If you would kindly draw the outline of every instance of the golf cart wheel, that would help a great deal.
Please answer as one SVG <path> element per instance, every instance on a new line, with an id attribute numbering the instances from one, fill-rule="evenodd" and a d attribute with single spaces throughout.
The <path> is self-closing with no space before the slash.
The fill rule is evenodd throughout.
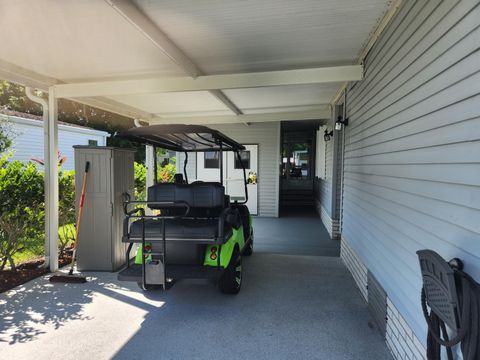
<path id="1" fill-rule="evenodd" d="M 222 293 L 229 294 L 236 294 L 240 291 L 242 279 L 242 263 L 239 249 L 236 246 L 231 258 L 230 262 L 221 277 L 219 283 L 219 288 Z"/>
<path id="2" fill-rule="evenodd" d="M 253 253 L 253 234 L 252 232 L 251 239 L 251 240 L 245 248 L 243 255 L 248 256 L 252 255 Z"/>

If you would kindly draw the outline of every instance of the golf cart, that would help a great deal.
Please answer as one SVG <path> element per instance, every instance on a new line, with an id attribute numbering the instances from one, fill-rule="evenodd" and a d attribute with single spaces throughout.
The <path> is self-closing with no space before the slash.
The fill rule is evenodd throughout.
<path id="1" fill-rule="evenodd" d="M 213 279 L 223 293 L 237 294 L 240 290 L 242 279 L 241 257 L 253 254 L 253 232 L 251 216 L 246 205 L 248 199 L 247 178 L 240 152 L 246 148 L 221 133 L 205 126 L 187 125 L 153 125 L 129 129 L 118 136 L 135 142 L 153 146 L 156 157 L 156 147 L 185 153 L 184 174 L 175 174 L 175 183 L 158 183 L 157 178 L 157 158 L 154 163 L 154 185 L 148 188 L 146 201 L 131 200 L 127 193 L 124 199 L 124 210 L 123 241 L 129 244 L 126 253 L 127 267 L 118 273 L 118 280 L 135 281 L 145 290 L 156 285 L 165 289 L 169 283 L 182 278 L 206 278 Z M 220 177 L 219 182 L 188 181 L 187 170 L 188 154 L 192 152 L 218 152 L 220 167 Z M 223 151 L 233 151 L 243 168 L 245 196 L 232 202 L 223 185 Z M 137 253 L 134 259 L 131 258 L 133 244 L 138 244 Z"/>

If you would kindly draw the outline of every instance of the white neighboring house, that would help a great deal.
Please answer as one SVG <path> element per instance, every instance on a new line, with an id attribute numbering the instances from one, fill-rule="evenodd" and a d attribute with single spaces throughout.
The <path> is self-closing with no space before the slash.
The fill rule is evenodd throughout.
<path id="1" fill-rule="evenodd" d="M 9 131 L 12 136 L 12 145 L 10 149 L 14 151 L 12 159 L 27 162 L 33 158 L 44 159 L 44 143 L 43 122 L 42 117 L 29 114 L 3 110 L 0 114 L 0 118 L 9 122 Z M 62 166 L 63 170 L 74 170 L 74 156 L 73 145 L 82 145 L 105 146 L 107 137 L 110 136 L 108 132 L 96 130 L 91 128 L 60 122 L 58 128 L 58 149 L 62 156 L 66 156 L 66 160 Z"/>

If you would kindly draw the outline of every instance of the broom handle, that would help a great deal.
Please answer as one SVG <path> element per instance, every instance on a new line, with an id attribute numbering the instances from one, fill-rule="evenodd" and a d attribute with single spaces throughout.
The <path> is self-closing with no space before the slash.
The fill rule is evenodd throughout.
<path id="1" fill-rule="evenodd" d="M 73 248 L 73 251 L 71 264 L 70 273 L 74 272 L 73 271 L 74 266 L 76 257 L 76 253 L 78 238 L 80 227 L 83 211 L 85 196 L 87 181 L 87 174 L 89 170 L 89 165 L 91 164 L 87 161 L 85 166 L 85 170 L 83 178 L 81 196 L 80 198 L 79 211 L 76 224 L 76 236 Z"/>

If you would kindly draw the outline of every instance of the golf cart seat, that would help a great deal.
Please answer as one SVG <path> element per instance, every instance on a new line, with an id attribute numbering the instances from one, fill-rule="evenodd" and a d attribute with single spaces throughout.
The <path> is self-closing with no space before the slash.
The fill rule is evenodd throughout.
<path id="1" fill-rule="evenodd" d="M 170 241 L 173 240 L 196 240 L 209 242 L 219 238 L 219 225 L 217 219 L 206 219 L 185 218 L 181 219 L 167 219 L 165 226 L 166 239 Z M 146 240 L 156 239 L 160 240 L 162 237 L 162 221 L 158 219 L 149 219 L 145 221 L 145 236 Z M 142 233 L 141 221 L 136 221 L 131 225 L 130 232 L 130 238 L 133 239 L 138 238 L 139 242 L 141 239 L 141 231 Z"/>
<path id="2" fill-rule="evenodd" d="M 190 184 L 168 183 L 158 183 L 148 188 L 147 205 L 150 209 L 161 213 L 180 217 L 165 219 L 165 233 L 167 241 L 188 241 L 200 243 L 224 243 L 231 235 L 232 227 L 238 228 L 241 221 L 240 216 L 237 210 L 229 208 L 228 197 L 225 196 L 225 188 L 219 183 L 196 183 Z M 145 240 L 162 240 L 162 219 L 145 219 Z M 126 241 L 142 242 L 142 220 L 136 220 L 127 228 Z M 161 203 L 176 203 L 188 205 L 188 210 L 185 214 L 185 206 L 173 207 L 165 207 Z"/>

